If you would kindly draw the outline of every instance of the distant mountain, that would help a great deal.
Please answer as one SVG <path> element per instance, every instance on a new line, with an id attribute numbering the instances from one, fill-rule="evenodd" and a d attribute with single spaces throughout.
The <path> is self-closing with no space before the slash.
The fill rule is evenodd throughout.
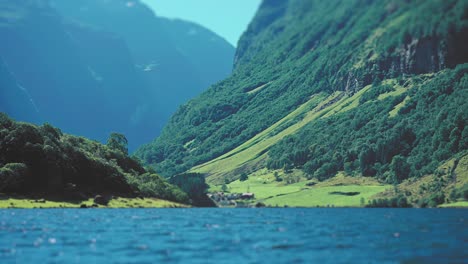
<path id="1" fill-rule="evenodd" d="M 288 176 L 291 171 L 300 171 L 297 181 L 326 180 L 344 171 L 348 175 L 373 177 L 384 183 L 393 184 L 435 173 L 444 162 L 451 160 L 452 168 L 441 169 L 438 175 L 449 175 L 437 180 L 440 184 L 434 187 L 422 186 L 420 191 L 436 193 L 447 186 L 458 187 L 468 184 L 466 174 L 455 175 L 457 166 L 467 166 L 459 160 L 468 152 L 468 74 L 468 38 L 468 0 L 431 1 L 425 0 L 408 1 L 402 0 L 362 1 L 264 0 L 254 19 L 240 41 L 235 55 L 235 68 L 231 76 L 213 86 L 201 95 L 179 108 L 161 134 L 154 142 L 141 148 L 137 153 L 147 164 L 153 164 L 166 177 L 187 171 L 205 174 L 210 184 L 219 186 L 235 181 L 245 174 L 259 177 L 267 168 L 272 174 L 263 180 L 265 185 L 281 175 Z"/>
<path id="2" fill-rule="evenodd" d="M 91 1 L 38 1 L 27 0 L 23 1 L 1 1 L 0 6 L 0 35 L 3 40 L 0 44 L 0 72 L 2 87 L 0 92 L 1 110 L 18 119 L 33 122 L 49 122 L 60 127 L 66 132 L 83 135 L 103 142 L 113 130 L 123 133 L 128 137 L 131 149 L 155 137 L 177 106 L 198 94 L 210 85 L 227 76 L 231 71 L 234 48 L 217 35 L 197 25 L 180 21 L 172 21 L 155 16 L 151 10 L 138 1 L 105 0 Z"/>

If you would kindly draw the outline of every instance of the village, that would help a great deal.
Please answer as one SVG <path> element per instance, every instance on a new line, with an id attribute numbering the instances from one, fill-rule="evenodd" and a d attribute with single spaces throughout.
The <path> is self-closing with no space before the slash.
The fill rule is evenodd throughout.
<path id="1" fill-rule="evenodd" d="M 256 198 L 254 193 L 232 193 L 216 192 L 213 193 L 208 193 L 207 196 L 219 207 L 265 207 L 265 204 L 260 202 L 254 203 L 251 202 Z"/>

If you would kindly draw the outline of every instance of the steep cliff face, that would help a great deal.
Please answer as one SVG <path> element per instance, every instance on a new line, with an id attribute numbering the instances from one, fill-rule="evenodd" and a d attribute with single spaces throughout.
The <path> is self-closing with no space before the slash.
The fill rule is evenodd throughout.
<path id="1" fill-rule="evenodd" d="M 131 149 L 151 139 L 156 135 L 177 106 L 194 96 L 214 82 L 227 75 L 232 64 L 233 48 L 213 33 L 205 35 L 210 37 L 199 42 L 212 43 L 211 38 L 215 39 L 216 47 L 222 47 L 222 52 L 215 54 L 220 59 L 196 65 L 204 69 L 203 77 L 186 54 L 182 54 L 169 33 L 172 29 L 166 24 L 166 20 L 155 17 L 151 10 L 137 1 L 132 2 L 116 0 L 110 1 L 3 1 L 0 5 L 0 58 L 2 62 L 2 82 L 12 82 L 16 84 L 2 87 L 2 100 L 9 103 L 1 105 L 1 110 L 20 120 L 35 122 L 48 122 L 58 126 L 67 132 L 86 136 L 104 142 L 112 131 L 124 133 L 129 139 Z M 187 50 L 210 57 L 210 53 L 200 44 L 196 50 Z M 26 111 L 24 106 L 30 105 L 34 102 L 34 111 Z"/>
<path id="2" fill-rule="evenodd" d="M 116 34 L 124 39 L 131 53 L 137 71 L 151 91 L 152 101 L 140 108 L 141 112 L 150 111 L 153 121 L 149 122 L 158 126 L 158 130 L 151 129 L 152 133 L 142 135 L 146 142 L 150 141 L 159 131 L 179 105 L 196 96 L 210 85 L 228 76 L 231 72 L 234 49 L 229 43 L 212 32 L 200 26 L 182 21 L 178 22 L 158 17 L 145 5 L 138 1 L 112 0 L 114 1 L 94 0 L 77 1 L 69 0 L 63 1 L 52 1 L 53 6 L 64 16 L 72 21 L 98 28 Z"/>
<path id="3" fill-rule="evenodd" d="M 419 115 L 422 108 L 413 98 L 416 92 L 435 88 L 437 82 L 447 78 L 449 85 L 459 89 L 457 93 L 438 94 L 443 97 L 463 94 L 465 89 L 464 80 L 465 69 L 459 65 L 468 62 L 465 46 L 466 40 L 468 1 L 401 1 L 397 0 L 379 1 L 315 1 L 297 0 L 281 1 L 265 0 L 240 42 L 236 55 L 234 72 L 230 77 L 214 86 L 179 109 L 161 135 L 153 143 L 142 148 L 138 153 L 148 164 L 155 164 L 160 171 L 167 176 L 187 170 L 204 173 L 215 183 L 238 178 L 241 172 L 251 172 L 264 167 L 277 168 L 285 166 L 300 168 L 307 162 L 318 162 L 307 171 L 311 176 L 325 164 L 316 156 L 345 152 L 346 144 L 324 138 L 318 142 L 307 136 L 306 129 L 314 126 L 327 130 L 320 121 L 326 119 L 330 127 L 338 126 L 338 118 L 346 112 L 374 116 L 380 121 L 388 118 L 388 112 L 395 106 L 394 116 L 403 105 L 409 102 L 417 111 L 406 109 L 412 117 Z M 364 134 L 350 136 L 351 140 L 361 140 L 361 144 L 350 159 L 355 162 L 366 141 L 371 145 L 376 143 L 365 135 L 377 134 L 391 127 L 408 126 L 408 115 L 366 130 Z M 392 154 L 384 161 L 373 161 L 385 166 L 380 173 L 387 172 L 393 156 L 400 155 L 410 160 L 416 155 L 401 149 Z M 423 172 L 421 168 L 431 163 L 430 169 L 449 155 L 424 159 L 424 165 L 415 165 L 412 176 Z M 321 168 L 329 177 L 339 170 L 344 170 L 345 156 L 336 156 L 333 169 Z M 353 129 L 333 132 L 333 137 L 359 130 L 363 124 L 357 124 Z M 301 146 L 288 140 L 295 134 L 302 136 Z M 419 127 L 412 128 L 413 133 L 423 127 L 431 131 L 430 124 L 418 123 Z M 391 107 L 387 112 L 375 110 L 382 106 Z M 377 108 L 364 108 L 368 101 Z M 436 80 L 434 73 L 439 73 L 444 76 Z M 462 151 L 458 146 L 449 153 Z M 415 143 L 425 135 L 417 135 Z M 467 120 L 460 111 L 460 120 Z M 358 172 L 359 166 L 350 169 Z M 370 122 L 367 118 L 358 122 Z"/>
<path id="4" fill-rule="evenodd" d="M 160 20 L 170 38 L 180 54 L 184 56 L 190 63 L 196 72 L 196 74 L 202 83 L 203 87 L 207 87 L 227 77 L 232 72 L 232 63 L 234 56 L 234 49 L 227 41 L 221 38 L 209 30 L 197 24 L 186 21 L 175 19 L 168 19 L 160 18 Z M 208 52 L 211 55 L 207 56 Z"/>
<path id="5" fill-rule="evenodd" d="M 0 29 L 0 33 L 4 41 L 0 44 L 1 56 L 10 73 L 15 79 L 18 89 L 25 90 L 35 104 L 39 120 L 32 118 L 33 112 L 28 116 L 23 115 L 24 120 L 48 122 L 59 125 L 67 131 L 101 140 L 105 139 L 112 130 L 130 133 L 129 121 L 140 102 L 138 98 L 143 98 L 146 87 L 137 84 L 141 82 L 132 67 L 133 63 L 124 41 L 114 35 L 97 31 L 74 24 L 64 24 L 61 16 L 48 6 L 37 6 L 41 1 L 6 6 L 4 2 L 1 7 L 16 12 L 21 9 L 27 10 L 21 18 L 10 20 Z M 8 112 L 14 116 L 21 111 L 21 102 L 15 102 L 13 98 L 4 98 L 17 106 L 10 108 Z M 126 92 L 134 86 L 137 90 L 136 94 Z M 113 60 L 103 61 L 107 58 Z"/>
<path id="6" fill-rule="evenodd" d="M 25 119 L 30 118 L 36 121 L 40 120 L 38 115 L 39 115 L 37 107 L 27 91 L 21 85 L 17 83 L 15 79 L 12 75 L 4 61 L 0 59 L 0 88 L 1 86 L 0 95 L 0 112 L 12 112 L 18 108 L 18 104 L 21 105 L 21 109 L 18 109 L 17 114 L 20 119 Z"/>

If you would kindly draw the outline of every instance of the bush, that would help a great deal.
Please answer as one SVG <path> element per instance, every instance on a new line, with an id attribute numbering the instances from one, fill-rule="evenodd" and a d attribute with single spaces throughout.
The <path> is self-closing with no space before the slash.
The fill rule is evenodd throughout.
<path id="1" fill-rule="evenodd" d="M 248 177 L 247 173 L 243 172 L 245 173 L 242 173 L 240 177 L 240 181 L 245 181 L 249 178 Z"/>
<path id="2" fill-rule="evenodd" d="M 365 207 L 380 208 L 407 208 L 412 207 L 408 202 L 406 197 L 402 195 L 399 196 L 388 199 L 388 198 L 375 199 L 371 200 L 367 206 Z"/>
<path id="3" fill-rule="evenodd" d="M 445 201 L 445 196 L 442 192 L 438 192 L 431 195 L 427 198 L 421 199 L 419 202 L 419 206 L 423 208 L 426 207 L 436 207 L 439 205 L 444 203 Z"/>
<path id="4" fill-rule="evenodd" d="M 456 201 L 460 199 L 467 200 L 468 200 L 468 184 L 464 184 L 462 187 L 458 188 L 452 190 L 450 194 L 450 200 L 452 201 Z"/>
<path id="5" fill-rule="evenodd" d="M 196 173 L 184 173 L 186 174 L 181 174 L 171 177 L 169 180 L 170 183 L 175 185 L 182 189 L 186 193 L 187 193 L 189 197 L 193 202 L 194 204 L 198 204 L 202 205 L 206 199 L 206 193 L 209 186 L 205 181 L 205 177 L 203 175 Z"/>
<path id="6" fill-rule="evenodd" d="M 146 173 L 138 176 L 127 176 L 129 179 L 129 183 L 139 190 L 142 195 L 148 197 L 155 197 L 168 200 L 184 203 L 188 203 L 188 195 L 181 190 L 177 187 L 171 184 L 165 179 L 156 174 Z"/>
<path id="7" fill-rule="evenodd" d="M 15 192 L 21 190 L 22 186 L 26 180 L 29 176 L 29 172 L 27 166 L 22 163 L 10 163 L 1 168 L 0 169 L 0 191 L 11 192 Z"/>

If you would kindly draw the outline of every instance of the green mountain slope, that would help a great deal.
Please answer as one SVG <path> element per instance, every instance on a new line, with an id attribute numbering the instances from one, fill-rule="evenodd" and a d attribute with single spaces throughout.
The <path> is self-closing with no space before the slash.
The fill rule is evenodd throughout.
<path id="1" fill-rule="evenodd" d="M 169 176 L 185 171 L 204 173 L 210 183 L 218 185 L 235 180 L 243 173 L 252 175 L 264 168 L 287 171 L 297 169 L 303 173 L 303 179 L 325 180 L 344 170 L 349 175 L 374 176 L 385 183 L 398 183 L 408 178 L 416 178 L 431 173 L 443 162 L 451 158 L 463 156 L 467 149 L 467 85 L 468 53 L 465 47 L 468 34 L 468 0 L 441 1 L 316 1 L 294 0 L 285 1 L 265 0 L 240 42 L 237 50 L 233 74 L 178 110 L 159 138 L 139 150 L 138 154 L 147 164 L 154 164 L 163 175 Z"/>

